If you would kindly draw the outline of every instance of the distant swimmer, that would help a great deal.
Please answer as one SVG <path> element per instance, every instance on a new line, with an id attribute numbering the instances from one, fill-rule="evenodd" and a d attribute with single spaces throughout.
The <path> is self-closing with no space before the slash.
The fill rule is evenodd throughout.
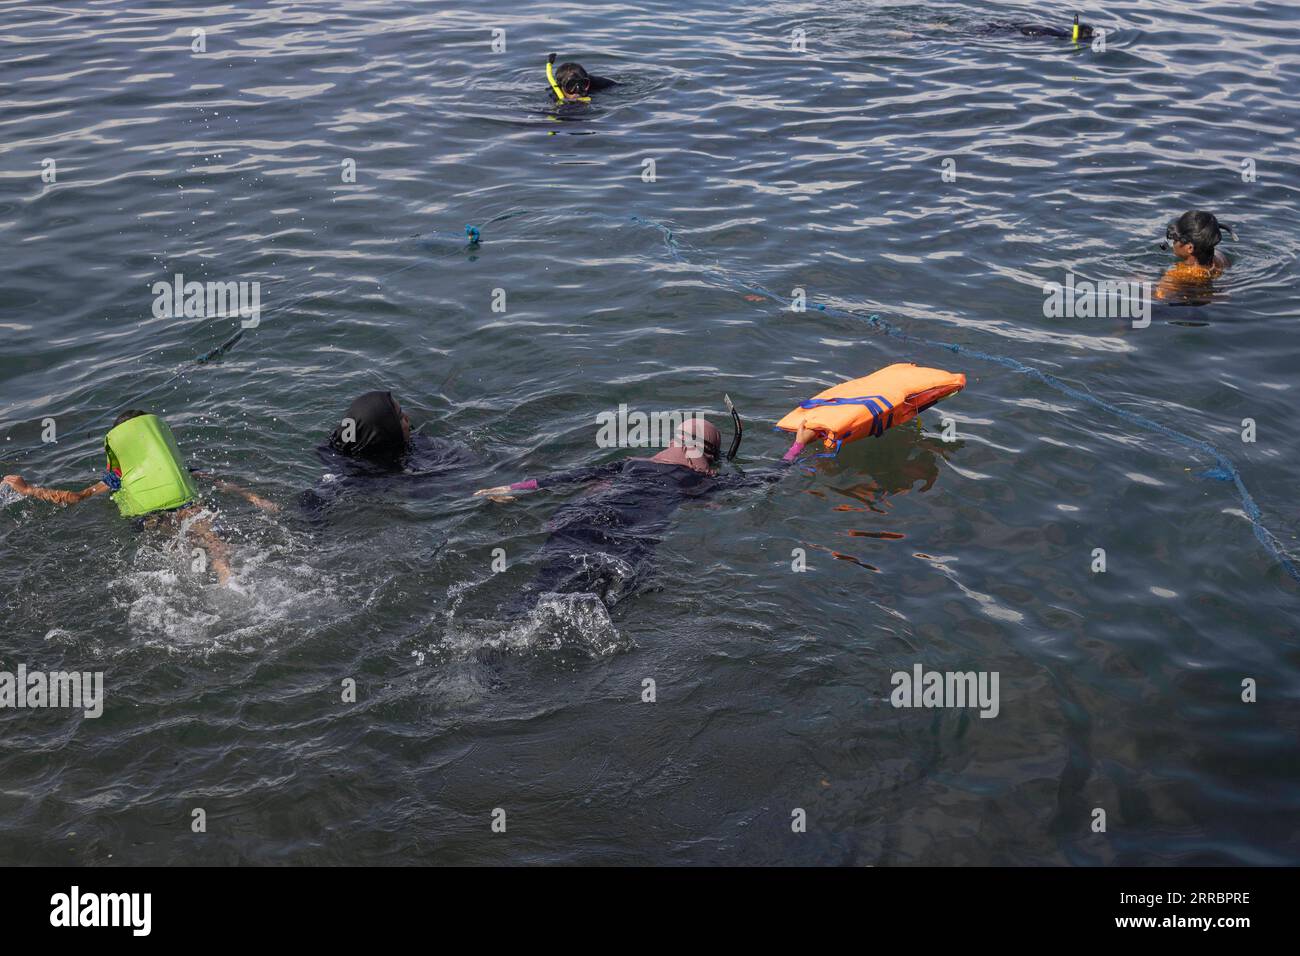
<path id="1" fill-rule="evenodd" d="M 684 419 L 669 447 L 650 458 L 634 457 L 477 491 L 474 495 L 509 502 L 517 492 L 550 489 L 568 484 L 600 482 L 592 494 L 578 498 L 558 511 L 548 525 L 551 534 L 539 552 L 540 570 L 515 607 L 528 609 L 545 593 L 594 593 L 609 607 L 632 588 L 649 567 L 656 547 L 678 506 L 728 488 L 754 487 L 779 480 L 787 473 L 789 465 L 817 435 L 812 429 L 800 429 L 780 465 L 743 474 L 718 475 L 722 455 L 720 430 L 700 416 Z M 737 434 L 726 457 L 734 457 L 739 445 L 739 419 L 736 415 Z"/>
<path id="2" fill-rule="evenodd" d="M 590 74 L 579 64 L 572 62 L 563 63 L 554 68 L 556 54 L 551 53 L 548 58 L 546 68 L 548 84 L 558 102 L 590 102 L 590 93 L 602 91 L 619 84 L 614 80 Z"/>
<path id="3" fill-rule="evenodd" d="M 472 463 L 474 459 L 468 450 L 453 441 L 413 433 L 409 416 L 390 391 L 372 391 L 355 398 L 316 455 L 328 470 L 317 486 L 303 494 L 299 503 L 313 512 L 321 511 L 344 495 L 378 496 L 391 492 L 414 498 L 439 493 L 439 479 L 445 479 L 448 473 Z"/>
<path id="4" fill-rule="evenodd" d="M 193 479 L 207 477 L 186 468 L 169 426 L 161 418 L 140 410 L 129 410 L 119 415 L 105 437 L 106 469 L 101 480 L 77 492 L 33 486 L 17 475 L 4 476 L 3 483 L 25 496 L 66 506 L 108 492 L 123 517 L 135 519 L 139 528 L 155 529 L 162 528 L 183 529 L 205 549 L 207 558 L 221 585 L 231 577 L 226 546 L 212 526 L 212 515 L 199 501 L 199 491 Z M 279 510 L 272 502 L 230 482 L 212 479 L 215 488 L 239 494 L 258 508 L 269 511 Z"/>
<path id="5" fill-rule="evenodd" d="M 1095 32 L 1093 27 L 1079 22 L 1079 17 L 1076 13 L 1072 26 L 1058 27 L 1036 24 L 1016 23 L 1001 21 L 990 22 L 987 32 L 1014 31 L 1028 37 L 1048 37 L 1073 40 L 1075 42 L 1084 42 L 1091 41 Z"/>
<path id="6" fill-rule="evenodd" d="M 1181 298 L 1202 295 L 1210 291 L 1211 283 L 1225 272 L 1230 264 L 1228 258 L 1216 248 L 1222 240 L 1224 229 L 1232 234 L 1231 228 L 1223 224 L 1211 213 L 1200 211 L 1189 211 L 1167 225 L 1165 246 L 1181 261 L 1168 269 L 1156 287 L 1156 295 L 1158 299 Z"/>

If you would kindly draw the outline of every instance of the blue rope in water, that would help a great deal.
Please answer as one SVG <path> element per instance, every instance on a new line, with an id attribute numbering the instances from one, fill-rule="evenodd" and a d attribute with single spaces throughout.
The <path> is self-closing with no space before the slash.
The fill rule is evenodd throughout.
<path id="1" fill-rule="evenodd" d="M 865 316 L 850 310 L 814 303 L 809 307 L 829 315 L 866 322 L 872 329 L 908 343 L 937 349 L 996 364 L 1015 372 L 1029 376 L 1052 389 L 1146 430 L 1160 434 L 1185 447 L 1203 453 L 1215 461 L 1217 468 L 1205 470 L 1200 477 L 1232 482 L 1257 539 L 1292 579 L 1300 583 L 1300 570 L 1285 547 L 1263 522 L 1262 512 L 1247 488 L 1240 471 L 1232 460 L 1212 444 L 1185 434 L 1152 419 L 1107 402 L 1052 375 L 1016 359 L 953 343 L 945 342 L 911 334 L 873 313 Z M 712 270 L 725 288 L 756 294 L 784 306 L 787 300 L 760 285 L 748 283 L 717 267 Z M 634 215 L 630 221 L 660 230 L 674 260 L 698 269 L 703 268 L 690 262 L 681 254 L 679 241 L 670 228 L 660 223 Z"/>

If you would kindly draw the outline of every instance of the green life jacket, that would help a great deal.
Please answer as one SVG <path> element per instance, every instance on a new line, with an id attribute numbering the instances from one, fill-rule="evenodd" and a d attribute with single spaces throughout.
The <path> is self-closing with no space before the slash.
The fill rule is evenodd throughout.
<path id="1" fill-rule="evenodd" d="M 184 506 L 198 496 L 198 491 L 182 460 L 178 447 L 168 425 L 155 415 L 143 415 L 128 420 L 110 430 L 105 439 L 108 467 L 120 471 L 120 489 L 110 495 L 124 517 L 133 517 Z"/>

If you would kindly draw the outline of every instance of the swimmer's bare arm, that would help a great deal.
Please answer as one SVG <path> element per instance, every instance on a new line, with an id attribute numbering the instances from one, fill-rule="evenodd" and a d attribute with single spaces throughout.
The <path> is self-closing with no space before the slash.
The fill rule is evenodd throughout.
<path id="1" fill-rule="evenodd" d="M 506 503 L 514 501 L 516 497 L 509 493 L 513 490 L 510 485 L 501 485 L 488 488 L 476 490 L 473 494 L 474 497 L 486 497 L 495 502 L 502 503 Z"/>
<path id="2" fill-rule="evenodd" d="M 216 490 L 237 494 L 256 507 L 269 513 L 277 513 L 280 509 L 278 505 L 259 495 L 235 483 L 198 471 L 191 472 L 194 477 L 209 480 Z"/>
<path id="3" fill-rule="evenodd" d="M 540 480 L 534 479 L 479 490 L 473 493 L 477 497 L 485 496 L 493 501 L 501 503 L 514 501 L 513 491 L 533 491 L 562 484 L 577 483 L 586 483 L 612 477 L 624 468 L 624 460 L 620 459 L 595 466 L 584 466 L 568 471 L 550 475 Z"/>
<path id="4" fill-rule="evenodd" d="M 3 478 L 1 483 L 6 484 L 22 495 L 62 505 L 76 504 L 88 498 L 111 490 L 107 484 L 101 481 L 78 491 L 71 491 L 41 487 L 29 484 L 20 475 L 8 475 Z"/>
<path id="5" fill-rule="evenodd" d="M 220 539 L 213 528 L 209 518 L 203 517 L 194 521 L 189 528 L 190 533 L 206 552 L 210 566 L 217 577 L 219 584 L 224 585 L 230 580 L 232 573 L 229 563 L 229 551 L 224 541 Z"/>
<path id="6" fill-rule="evenodd" d="M 213 485 L 219 490 L 238 494 L 254 506 L 269 513 L 275 513 L 280 510 L 279 505 L 253 492 L 238 485 L 222 480 L 216 480 Z"/>

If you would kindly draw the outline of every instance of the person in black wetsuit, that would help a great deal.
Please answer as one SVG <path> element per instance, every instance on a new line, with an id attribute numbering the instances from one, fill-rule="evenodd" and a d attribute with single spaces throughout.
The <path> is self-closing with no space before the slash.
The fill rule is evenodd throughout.
<path id="1" fill-rule="evenodd" d="M 545 593 L 595 593 L 609 607 L 630 591 L 651 564 L 655 548 L 679 505 L 727 488 L 751 487 L 780 480 L 787 467 L 817 435 L 812 429 L 801 428 L 780 466 L 746 474 L 717 475 L 721 437 L 717 428 L 700 417 L 686 419 L 670 446 L 652 458 L 630 458 L 477 491 L 475 495 L 501 502 L 513 500 L 512 492 L 539 490 L 564 484 L 601 482 L 599 489 L 559 510 L 548 525 L 551 535 L 537 554 L 542 568 L 514 605 L 516 610 L 528 609 Z"/>
<path id="2" fill-rule="evenodd" d="M 589 98 L 591 93 L 605 90 L 611 87 L 619 85 L 617 81 L 588 73 L 582 66 L 574 62 L 567 62 L 554 67 L 556 56 L 553 52 L 548 58 L 547 70 L 549 83 L 558 100 L 567 100 L 580 101 Z"/>
<path id="3" fill-rule="evenodd" d="M 371 391 L 353 401 L 325 444 L 318 447 L 317 454 L 327 471 L 316 487 L 303 493 L 299 503 L 311 514 L 320 517 L 331 504 L 349 492 L 363 492 L 370 497 L 395 490 L 409 497 L 429 497 L 445 491 L 445 486 L 434 480 L 471 463 L 473 459 L 466 449 L 452 441 L 412 433 L 409 417 L 389 391 Z"/>
<path id="4" fill-rule="evenodd" d="M 1001 21 L 992 21 L 985 32 L 996 32 L 1017 31 L 1023 35 L 1033 37 L 1050 37 L 1064 39 L 1073 39 L 1077 42 L 1091 41 L 1095 31 L 1091 26 L 1079 23 L 1079 18 L 1076 13 L 1072 27 L 1056 27 L 1037 24 L 1016 23 Z"/>

